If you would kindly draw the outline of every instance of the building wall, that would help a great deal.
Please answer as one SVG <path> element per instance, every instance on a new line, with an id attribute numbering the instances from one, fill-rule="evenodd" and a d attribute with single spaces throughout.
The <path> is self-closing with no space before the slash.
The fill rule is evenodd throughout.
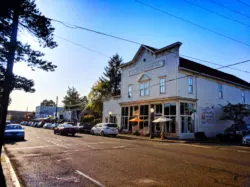
<path id="1" fill-rule="evenodd" d="M 120 99 L 111 99 L 104 101 L 103 105 L 102 122 L 106 122 L 106 121 L 109 117 L 109 112 L 112 112 L 112 116 L 116 116 L 117 122 L 117 124 L 120 128 L 121 122 L 121 108 L 119 103 Z"/>
<path id="2" fill-rule="evenodd" d="M 38 118 L 44 118 L 50 116 L 50 115 L 53 116 L 56 110 L 56 107 L 48 106 L 37 106 L 36 108 L 35 117 Z M 58 113 L 62 111 L 63 109 L 63 107 L 57 107 L 57 111 Z"/>
<path id="3" fill-rule="evenodd" d="M 129 102 L 134 101 L 147 100 L 155 98 L 160 98 L 176 96 L 177 86 L 175 81 L 168 82 L 168 80 L 176 78 L 176 74 L 178 66 L 178 48 L 170 50 L 172 51 L 159 56 L 154 56 L 149 52 L 145 50 L 142 53 L 135 64 L 122 69 L 121 78 L 121 102 Z M 143 72 L 146 77 L 148 76 L 151 80 L 150 81 L 150 95 L 141 97 L 139 92 L 140 86 L 140 82 L 137 80 L 142 76 Z M 136 69 L 136 68 L 140 69 L 150 64 L 161 60 L 165 60 L 165 63 L 163 67 L 156 68 L 148 71 L 142 72 L 138 74 L 131 76 L 130 77 L 129 72 Z M 166 76 L 166 82 L 167 80 L 166 89 L 167 90 L 165 94 L 160 94 L 159 83 L 160 77 Z M 131 83 L 133 87 L 133 91 L 132 98 L 128 98 L 128 87 Z M 146 61 L 144 62 L 144 58 Z"/>
<path id="4" fill-rule="evenodd" d="M 193 93 L 191 94 L 188 93 L 188 77 L 179 80 L 179 89 L 178 91 L 180 96 L 185 97 L 196 99 L 197 97 L 197 105 L 196 109 L 197 111 L 195 115 L 196 119 L 196 131 L 204 131 L 208 137 L 213 137 L 219 133 L 223 133 L 226 128 L 232 125 L 233 121 L 226 121 L 220 119 L 222 114 L 221 106 L 227 105 L 228 101 L 233 104 L 242 103 L 242 99 L 241 96 L 243 88 L 242 87 L 227 83 L 222 81 L 200 76 L 201 77 L 193 77 Z M 214 117 L 214 124 L 202 124 L 202 120 L 201 117 L 203 108 L 208 108 L 213 111 Z M 250 91 L 245 89 L 245 103 L 250 105 Z M 218 84 L 222 84 L 223 88 L 223 99 L 219 98 Z M 186 73 L 179 73 L 180 78 L 181 77 L 189 74 Z M 245 121 L 248 123 L 250 122 Z M 197 90 L 196 88 L 197 85 Z"/>

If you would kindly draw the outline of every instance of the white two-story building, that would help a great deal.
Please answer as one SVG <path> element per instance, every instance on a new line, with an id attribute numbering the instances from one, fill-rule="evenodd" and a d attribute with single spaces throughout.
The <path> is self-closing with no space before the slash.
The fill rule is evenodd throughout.
<path id="1" fill-rule="evenodd" d="M 144 45 L 141 46 L 131 61 L 121 66 L 121 93 L 120 97 L 107 99 L 104 103 L 103 108 L 103 122 L 108 121 L 116 122 L 126 132 L 133 132 L 137 131 L 145 135 L 149 133 L 149 128 L 153 120 L 160 116 L 164 116 L 173 120 L 166 122 L 164 130 L 166 137 L 170 137 L 184 139 L 194 138 L 194 132 L 205 132 L 207 137 L 212 137 L 222 132 L 233 123 L 229 121 L 220 120 L 222 111 L 221 106 L 225 105 L 229 102 L 234 104 L 239 103 L 250 104 L 250 83 L 232 75 L 223 72 L 183 58 L 179 56 L 180 41 L 162 48 L 158 49 Z M 154 133 L 160 132 L 160 127 L 158 123 L 154 127 Z M 248 124 L 250 120 L 246 119 Z"/>

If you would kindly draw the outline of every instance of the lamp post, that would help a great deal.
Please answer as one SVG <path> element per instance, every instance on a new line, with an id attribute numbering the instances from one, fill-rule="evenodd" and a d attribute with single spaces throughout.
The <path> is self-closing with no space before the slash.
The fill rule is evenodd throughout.
<path id="1" fill-rule="evenodd" d="M 154 138 L 153 137 L 152 130 L 153 132 L 153 121 L 152 123 L 153 119 L 152 121 L 154 113 L 154 108 L 150 108 L 151 117 L 150 126 L 150 130 L 149 128 L 150 132 L 150 139 Z"/>
<path id="2" fill-rule="evenodd" d="M 109 123 L 111 123 L 111 119 L 112 113 L 113 112 L 109 111 Z"/>

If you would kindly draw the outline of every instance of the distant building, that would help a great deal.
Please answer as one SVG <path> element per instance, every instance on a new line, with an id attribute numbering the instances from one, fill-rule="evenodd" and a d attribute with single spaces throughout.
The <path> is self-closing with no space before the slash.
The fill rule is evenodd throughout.
<path id="1" fill-rule="evenodd" d="M 33 112 L 21 111 L 16 111 L 10 110 L 9 112 L 8 110 L 7 116 L 7 120 L 11 121 L 12 122 L 20 122 L 24 120 L 28 120 L 32 118 L 33 118 Z"/>
<path id="2" fill-rule="evenodd" d="M 56 108 L 56 107 L 52 106 L 38 106 L 36 107 L 35 118 L 46 118 L 50 116 L 55 116 Z M 58 107 L 57 108 L 58 115 L 63 109 L 63 107 Z"/>

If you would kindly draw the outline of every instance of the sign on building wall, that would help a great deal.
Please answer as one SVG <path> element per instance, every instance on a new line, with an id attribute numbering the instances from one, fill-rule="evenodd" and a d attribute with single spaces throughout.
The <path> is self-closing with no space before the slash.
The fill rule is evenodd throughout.
<path id="1" fill-rule="evenodd" d="M 155 62 L 148 64 L 147 64 L 143 67 L 138 67 L 133 69 L 129 72 L 129 76 L 131 76 L 139 74 L 143 72 L 158 68 L 164 66 L 165 62 L 165 60 L 162 60 Z"/>
<path id="2" fill-rule="evenodd" d="M 204 107 L 200 108 L 200 113 L 201 125 L 215 125 L 215 113 L 214 108 L 208 107 Z"/>

